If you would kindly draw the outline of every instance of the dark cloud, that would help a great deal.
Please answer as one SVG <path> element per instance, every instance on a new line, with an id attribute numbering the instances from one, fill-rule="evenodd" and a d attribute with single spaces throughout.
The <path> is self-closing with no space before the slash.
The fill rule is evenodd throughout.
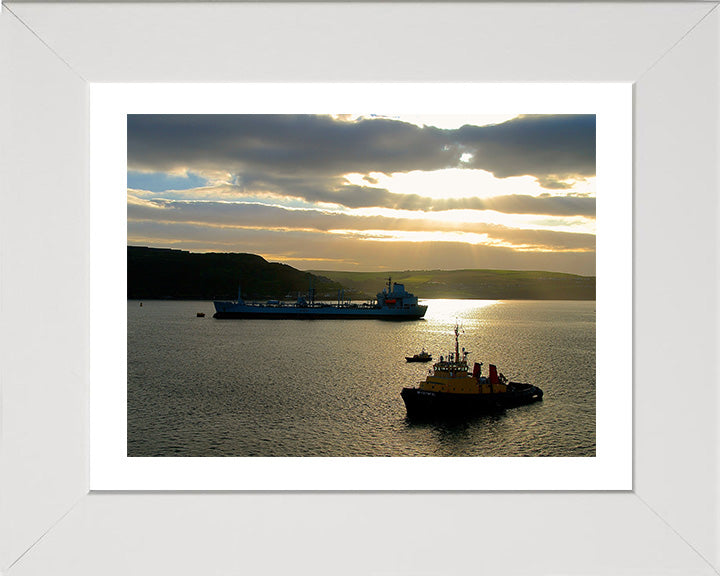
<path id="1" fill-rule="evenodd" d="M 596 121 L 595 115 L 527 115 L 515 118 L 500 124 L 488 126 L 464 126 L 457 130 L 454 139 L 466 147 L 473 157 L 468 161 L 468 166 L 489 171 L 499 178 L 528 175 L 535 176 L 544 188 L 568 188 L 564 180 L 582 178 L 595 175 Z"/>
<path id="2" fill-rule="evenodd" d="M 383 216 L 363 216 L 312 210 L 295 210 L 259 204 L 173 201 L 161 200 L 128 204 L 128 222 L 154 222 L 169 226 L 191 225 L 217 229 L 246 228 L 255 228 L 323 233 L 333 230 L 345 230 L 349 233 L 376 230 L 410 232 L 461 232 L 487 235 L 489 241 L 506 243 L 538 250 L 574 251 L 575 250 L 595 250 L 595 236 L 591 234 L 560 232 L 548 230 L 530 230 L 486 223 L 448 222 L 421 219 L 391 218 Z"/>
<path id="3" fill-rule="evenodd" d="M 128 167 L 135 170 L 162 171 L 189 167 L 192 171 L 219 170 L 234 174 L 239 182 L 251 182 L 257 177 L 296 183 L 323 182 L 325 190 L 336 188 L 327 181 L 336 183 L 343 174 L 379 172 L 387 174 L 417 170 L 429 171 L 447 168 L 470 168 L 486 170 L 501 178 L 528 175 L 536 178 L 543 187 L 560 189 L 569 187 L 568 179 L 586 178 L 595 174 L 595 115 L 560 115 L 522 116 L 500 124 L 485 126 L 463 126 L 455 131 L 416 125 L 396 120 L 377 118 L 348 121 L 325 116 L 301 115 L 128 115 Z"/>
<path id="4" fill-rule="evenodd" d="M 238 172 L 249 168 L 279 174 L 319 173 L 325 175 L 337 175 L 352 172 L 400 172 L 418 169 L 431 170 L 455 166 L 459 158 L 459 150 L 448 146 L 443 130 L 386 119 L 361 120 L 353 122 L 333 119 L 329 116 L 299 115 L 128 115 L 128 164 L 130 168 L 165 171 L 179 167 L 190 166 L 200 169 L 216 169 Z"/>

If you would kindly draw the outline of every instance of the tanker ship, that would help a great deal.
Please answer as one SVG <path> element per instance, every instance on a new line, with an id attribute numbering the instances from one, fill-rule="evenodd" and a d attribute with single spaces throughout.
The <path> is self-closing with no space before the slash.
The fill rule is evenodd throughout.
<path id="1" fill-rule="evenodd" d="M 417 296 L 406 291 L 403 284 L 394 282 L 389 277 L 386 287 L 378 293 L 373 301 L 361 303 L 346 301 L 340 296 L 337 303 L 315 302 L 314 291 L 311 287 L 307 297 L 299 296 L 296 302 L 285 302 L 272 300 L 260 303 L 254 302 L 246 302 L 238 292 L 238 301 L 214 301 L 215 311 L 214 318 L 221 319 L 255 318 L 268 319 L 375 319 L 398 320 L 416 320 L 424 317 L 428 305 L 419 304 Z"/>

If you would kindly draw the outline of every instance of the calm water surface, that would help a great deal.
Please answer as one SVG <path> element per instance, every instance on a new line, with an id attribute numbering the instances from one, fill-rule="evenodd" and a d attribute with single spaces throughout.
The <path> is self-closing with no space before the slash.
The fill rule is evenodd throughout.
<path id="1" fill-rule="evenodd" d="M 214 320 L 212 302 L 128 301 L 128 456 L 595 456 L 595 302 L 446 300 L 426 300 L 429 308 L 424 321 L 396 322 L 372 320 Z M 544 402 L 508 410 L 502 414 L 451 422 L 414 423 L 407 420 L 400 390 L 425 378 L 430 364 L 407 364 L 403 358 L 425 347 L 436 360 L 454 347 L 453 330 L 456 319 L 462 327 L 461 345 L 470 351 L 470 362 L 492 363 L 511 380 L 536 384 L 544 390 Z M 206 318 L 196 318 L 196 312 L 206 312 Z"/>

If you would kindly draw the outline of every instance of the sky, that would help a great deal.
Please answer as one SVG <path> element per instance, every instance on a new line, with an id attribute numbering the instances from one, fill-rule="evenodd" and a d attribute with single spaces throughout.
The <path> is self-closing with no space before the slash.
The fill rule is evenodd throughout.
<path id="1" fill-rule="evenodd" d="M 555 271 L 595 276 L 596 127 L 594 115 L 415 116 L 351 115 L 282 115 L 128 115 L 127 200 L 129 245 L 182 249 L 194 252 L 247 252 L 304 270 L 388 271 L 483 268 Z"/>

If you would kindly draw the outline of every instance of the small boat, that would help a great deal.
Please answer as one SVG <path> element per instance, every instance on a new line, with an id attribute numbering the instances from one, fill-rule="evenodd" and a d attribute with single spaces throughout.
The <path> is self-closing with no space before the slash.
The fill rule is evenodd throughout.
<path id="1" fill-rule="evenodd" d="M 449 354 L 446 361 L 441 355 L 440 361 L 434 364 L 425 381 L 419 383 L 418 387 L 406 387 L 400 392 L 405 404 L 408 418 L 429 418 L 441 416 L 470 415 L 502 411 L 507 408 L 528 404 L 542 400 L 544 391 L 534 385 L 508 381 L 503 374 L 499 374 L 495 365 L 489 364 L 489 376 L 482 376 L 482 363 L 474 363 L 473 370 L 469 372 L 467 361 L 468 352 L 463 348 L 461 353 L 459 349 L 459 327 L 455 326 L 455 352 Z"/>
<path id="2" fill-rule="evenodd" d="M 196 317 L 200 318 L 205 317 L 205 313 L 203 312 L 198 312 L 196 315 Z"/>
<path id="3" fill-rule="evenodd" d="M 406 356 L 405 358 L 408 363 L 413 362 L 427 362 L 432 360 L 432 356 L 423 349 L 420 354 L 415 354 L 410 357 Z"/>

